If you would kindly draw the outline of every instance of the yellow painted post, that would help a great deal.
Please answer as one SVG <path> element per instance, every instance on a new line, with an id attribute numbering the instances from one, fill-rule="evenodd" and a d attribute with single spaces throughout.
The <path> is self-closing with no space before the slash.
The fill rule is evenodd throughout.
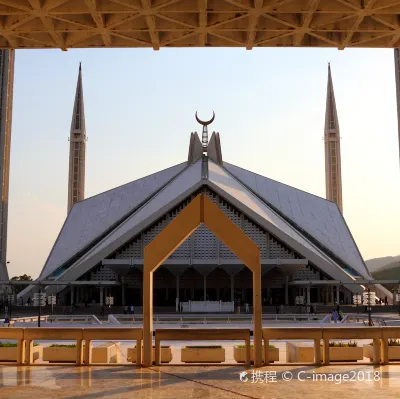
<path id="1" fill-rule="evenodd" d="M 269 365 L 269 340 L 268 338 L 264 338 L 264 363 L 265 365 Z"/>
<path id="2" fill-rule="evenodd" d="M 323 340 L 323 347 L 324 359 L 324 363 L 325 365 L 329 365 L 330 360 L 329 351 L 329 339 L 325 338 Z"/>
<path id="3" fill-rule="evenodd" d="M 146 367 L 150 367 L 152 364 L 152 349 L 153 327 L 153 307 L 152 303 L 153 297 L 153 272 L 149 271 L 145 260 L 143 280 L 143 322 L 143 365 Z"/>
<path id="4" fill-rule="evenodd" d="M 321 352 L 320 339 L 314 339 L 314 356 L 315 364 L 319 366 L 320 364 L 321 366 Z"/>
<path id="5" fill-rule="evenodd" d="M 90 339 L 85 339 L 84 357 L 85 365 L 87 366 L 91 364 L 92 356 L 92 340 Z"/>
<path id="6" fill-rule="evenodd" d="M 386 365 L 389 361 L 388 346 L 388 340 L 387 338 L 383 338 L 381 341 L 381 356 L 382 364 Z"/>
<path id="7" fill-rule="evenodd" d="M 80 366 L 83 364 L 83 341 L 82 339 L 78 339 L 76 340 L 77 350 L 77 356 L 76 363 L 79 367 Z"/>
<path id="8" fill-rule="evenodd" d="M 136 344 L 137 350 L 137 352 L 136 365 L 140 367 L 142 364 L 142 340 L 137 340 Z"/>
<path id="9" fill-rule="evenodd" d="M 253 328 L 254 344 L 254 367 L 262 367 L 262 315 L 261 292 L 261 268 L 260 263 L 252 269 L 253 273 L 253 314 L 254 324 Z M 268 348 L 266 348 L 265 352 L 267 355 Z M 267 361 L 267 356 L 264 360 Z"/>
<path id="10" fill-rule="evenodd" d="M 25 346 L 26 354 L 26 358 L 25 362 L 28 366 L 29 365 L 33 364 L 33 341 L 29 339 L 24 342 L 26 342 Z"/>
<path id="11" fill-rule="evenodd" d="M 374 337 L 373 342 L 373 364 L 379 364 L 380 362 L 380 355 L 381 351 L 380 344 L 380 339 L 376 338 L 376 340 Z"/>
<path id="12" fill-rule="evenodd" d="M 21 339 L 20 338 L 17 342 L 17 365 L 20 365 L 24 364 L 25 360 L 25 340 Z"/>

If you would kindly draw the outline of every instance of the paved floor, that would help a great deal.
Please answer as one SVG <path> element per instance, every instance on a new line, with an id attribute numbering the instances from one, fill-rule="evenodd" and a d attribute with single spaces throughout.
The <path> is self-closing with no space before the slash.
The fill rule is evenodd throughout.
<path id="1" fill-rule="evenodd" d="M 257 374 L 243 367 L 220 367 L 198 366 L 188 367 L 176 366 L 154 367 L 150 369 L 139 369 L 121 366 L 107 367 L 41 366 L 24 367 L 0 366 L 0 398 L 59 398 L 70 399 L 87 398 L 91 399 L 104 398 L 172 399 L 185 398 L 266 398 L 270 399 L 277 398 L 293 399 L 300 398 L 322 398 L 361 399 L 371 397 L 375 399 L 400 398 L 400 365 L 380 366 L 345 365 L 321 367 L 293 365 L 289 366 L 263 367 Z M 247 381 L 239 381 L 242 372 L 242 379 Z"/>

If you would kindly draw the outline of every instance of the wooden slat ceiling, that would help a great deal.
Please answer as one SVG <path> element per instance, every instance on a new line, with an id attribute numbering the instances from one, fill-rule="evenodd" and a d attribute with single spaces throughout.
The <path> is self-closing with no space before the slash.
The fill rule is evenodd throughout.
<path id="1" fill-rule="evenodd" d="M 349 47 L 391 48 L 400 46 L 400 0 L 119 0 L 0 0 L 0 48 L 60 48 L 64 50 L 69 48 L 110 47 L 114 48 L 137 47 L 149 47 L 157 50 L 162 47 L 243 47 L 249 49 L 256 47 L 332 47 L 342 49 Z"/>

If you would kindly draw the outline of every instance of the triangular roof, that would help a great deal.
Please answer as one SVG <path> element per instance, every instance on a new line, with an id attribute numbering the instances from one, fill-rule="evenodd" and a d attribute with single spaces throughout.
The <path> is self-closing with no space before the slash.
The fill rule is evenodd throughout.
<path id="1" fill-rule="evenodd" d="M 333 278 L 342 281 L 351 280 L 348 270 L 338 263 L 338 259 L 364 277 L 369 276 L 352 237 L 340 212 L 334 203 L 256 174 L 227 163 L 219 165 L 204 157 L 192 165 L 181 164 L 108 191 L 75 204 L 68 216 L 45 265 L 39 279 L 46 279 L 58 268 L 61 273 L 55 277 L 61 281 L 76 280 L 132 238 L 137 235 L 204 185 L 209 187 L 277 237 L 324 271 Z M 68 270 L 62 269 L 67 264 Z"/>

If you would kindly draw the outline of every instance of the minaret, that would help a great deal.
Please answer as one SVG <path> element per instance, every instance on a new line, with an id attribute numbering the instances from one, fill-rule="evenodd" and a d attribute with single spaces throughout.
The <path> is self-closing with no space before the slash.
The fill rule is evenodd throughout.
<path id="1" fill-rule="evenodd" d="M 328 74 L 327 97 L 326 104 L 325 127 L 324 135 L 325 147 L 325 164 L 326 186 L 326 197 L 327 199 L 336 203 L 341 211 L 343 213 L 342 196 L 341 161 L 340 142 L 340 133 L 333 86 L 330 65 L 328 63 Z"/>
<path id="2" fill-rule="evenodd" d="M 0 50 L 0 141 L 0 192 L 1 196 L 0 215 L 0 280 L 8 280 L 7 263 L 7 237 L 8 215 L 9 176 L 11 136 L 12 115 L 13 93 L 14 69 L 15 50 Z"/>
<path id="3" fill-rule="evenodd" d="M 399 157 L 400 155 L 400 53 L 399 48 L 394 48 L 395 71 L 396 91 L 397 111 L 398 127 L 399 147 Z"/>
<path id="4" fill-rule="evenodd" d="M 83 92 L 82 81 L 82 74 L 81 65 L 80 63 L 73 113 L 70 134 L 69 180 L 68 181 L 68 213 L 75 203 L 84 199 L 85 177 L 85 160 L 86 138 Z"/>

